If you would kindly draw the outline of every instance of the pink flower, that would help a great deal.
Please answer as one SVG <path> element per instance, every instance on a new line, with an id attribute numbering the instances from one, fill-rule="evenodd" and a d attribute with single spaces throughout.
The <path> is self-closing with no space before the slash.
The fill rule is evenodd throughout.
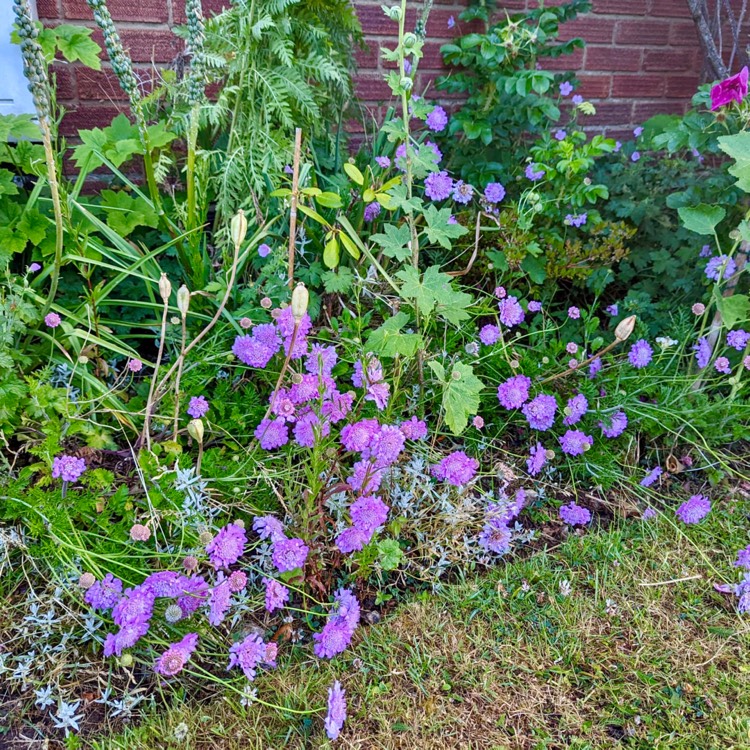
<path id="1" fill-rule="evenodd" d="M 143 363 L 138 359 L 130 359 L 127 363 L 127 368 L 130 372 L 135 373 L 142 371 Z"/>
<path id="2" fill-rule="evenodd" d="M 705 305 L 702 303 L 696 303 L 692 305 L 691 311 L 696 315 L 702 315 L 705 311 Z"/>
<path id="3" fill-rule="evenodd" d="M 478 415 L 474 417 L 472 422 L 474 427 L 477 429 L 481 429 L 483 428 L 485 423 L 483 418 Z"/>
<path id="4" fill-rule="evenodd" d="M 188 633 L 180 642 L 172 644 L 158 659 L 154 669 L 158 673 L 164 676 L 173 676 L 177 674 L 182 670 L 197 646 L 198 640 L 198 635 L 194 633 Z"/>
<path id="5" fill-rule="evenodd" d="M 734 101 L 741 103 L 748 93 L 748 67 L 746 66 L 738 73 L 713 86 L 710 93 L 711 97 L 711 109 L 715 110 Z"/>
<path id="6" fill-rule="evenodd" d="M 61 322 L 61 318 L 58 314 L 54 312 L 50 312 L 45 316 L 44 321 L 47 326 L 51 328 L 55 328 L 59 326 Z"/>

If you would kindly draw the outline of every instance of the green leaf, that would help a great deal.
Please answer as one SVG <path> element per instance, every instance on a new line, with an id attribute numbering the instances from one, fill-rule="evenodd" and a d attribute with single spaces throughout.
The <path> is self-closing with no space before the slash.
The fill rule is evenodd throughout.
<path id="1" fill-rule="evenodd" d="M 400 209 L 409 214 L 420 211 L 423 205 L 422 199 L 416 196 L 408 197 L 407 189 L 405 185 L 399 184 L 390 189 L 387 194 L 391 197 L 387 205 L 383 204 L 381 198 L 382 193 L 378 193 L 377 198 L 380 203 L 388 210 L 396 210 Z"/>
<path id="2" fill-rule="evenodd" d="M 743 131 L 734 135 L 726 136 L 722 136 L 718 138 L 719 148 L 735 160 L 735 164 L 729 167 L 728 171 L 732 175 L 737 178 L 737 186 L 746 192 L 750 192 L 750 131 Z"/>
<path id="3" fill-rule="evenodd" d="M 723 322 L 727 328 L 731 328 L 750 319 L 750 298 L 745 295 L 737 294 L 726 297 L 717 292 L 714 296 L 717 306 Z"/>
<path id="4" fill-rule="evenodd" d="M 398 355 L 408 357 L 414 356 L 421 343 L 421 337 L 414 333 L 401 334 L 401 329 L 409 322 L 410 316 L 404 312 L 400 312 L 386 320 L 381 326 L 370 333 L 366 343 L 366 351 L 374 353 L 382 357 L 394 357 Z"/>
<path id="5" fill-rule="evenodd" d="M 354 164 L 348 162 L 343 164 L 343 168 L 348 177 L 358 185 L 361 186 L 364 184 L 364 177 L 361 172 Z"/>
<path id="6" fill-rule="evenodd" d="M 344 246 L 348 253 L 356 260 L 358 260 L 360 256 L 360 251 L 355 243 L 348 235 L 346 231 L 342 231 L 339 235 L 339 239 Z"/>
<path id="7" fill-rule="evenodd" d="M 721 206 L 704 204 L 692 207 L 681 207 L 677 210 L 685 228 L 700 235 L 713 235 L 715 231 L 716 226 L 722 221 L 726 214 L 725 210 Z"/>
<path id="8" fill-rule="evenodd" d="M 10 171 L 6 169 L 0 169 L 0 195 L 14 195 L 18 194 L 18 189 L 14 181 L 14 174 Z"/>
<path id="9" fill-rule="evenodd" d="M 23 215 L 16 227 L 16 231 L 22 234 L 34 245 L 39 245 L 45 238 L 51 222 L 37 210 L 33 208 L 28 208 Z"/>
<path id="10" fill-rule="evenodd" d="M 316 203 L 328 208 L 340 208 L 342 205 L 341 197 L 337 194 L 332 192 L 323 192 L 316 196 L 315 199 Z"/>
<path id="11" fill-rule="evenodd" d="M 107 213 L 107 224 L 121 236 L 125 237 L 131 233 L 139 226 L 147 226 L 153 228 L 158 227 L 158 215 L 142 197 L 132 197 L 123 191 L 103 190 L 101 194 L 102 200 L 102 207 Z"/>
<path id="12" fill-rule="evenodd" d="M 458 223 L 450 223 L 451 211 L 447 208 L 438 209 L 433 205 L 429 205 L 425 211 L 424 215 L 427 225 L 424 232 L 431 243 L 437 243 L 446 249 L 450 249 L 452 245 L 451 240 L 459 237 L 469 232 L 464 226 Z"/>
<path id="13" fill-rule="evenodd" d="M 323 262 L 329 269 L 333 269 L 338 266 L 340 258 L 340 250 L 339 243 L 335 235 L 325 244 L 323 255 Z"/>
<path id="14" fill-rule="evenodd" d="M 349 267 L 339 267 L 337 272 L 331 271 L 325 272 L 322 277 L 323 282 L 326 293 L 346 293 L 351 289 L 354 279 L 354 275 Z"/>
<path id="15" fill-rule="evenodd" d="M 40 139 L 40 131 L 39 127 L 33 119 L 34 115 L 8 115 L 0 115 L 0 143 L 5 143 L 12 139 L 19 140 L 24 138 L 33 139 Z"/>
<path id="16" fill-rule="evenodd" d="M 454 289 L 451 284 L 451 278 L 440 271 L 439 266 L 432 266 L 427 269 L 421 279 L 418 270 L 410 266 L 395 275 L 404 282 L 400 291 L 402 297 L 412 300 L 421 314 L 429 317 L 434 311 L 443 318 L 456 325 L 470 317 L 466 310 L 474 300 L 471 295 Z"/>
<path id="17" fill-rule="evenodd" d="M 162 148 L 177 138 L 176 134 L 168 130 L 165 121 L 161 121 L 147 127 L 149 143 L 152 149 Z"/>
<path id="18" fill-rule="evenodd" d="M 65 59 L 69 62 L 81 61 L 84 65 L 95 70 L 101 70 L 101 62 L 99 56 L 101 49 L 91 37 L 93 30 L 84 27 L 63 24 L 52 28 L 55 35 L 57 47 Z"/>
<path id="19" fill-rule="evenodd" d="M 533 283 L 540 284 L 544 282 L 547 276 L 545 265 L 536 257 L 530 254 L 525 257 L 521 264 L 522 270 L 526 272 Z"/>
<path id="20" fill-rule="evenodd" d="M 455 435 L 461 434 L 468 424 L 468 417 L 478 412 L 480 401 L 480 394 L 484 386 L 481 380 L 475 376 L 471 366 L 458 361 L 454 364 L 449 377 L 445 379 L 445 369 L 437 362 L 431 360 L 428 364 L 443 385 L 443 393 L 442 404 L 445 414 L 445 421 Z"/>
<path id="21" fill-rule="evenodd" d="M 74 148 L 74 158 L 79 169 L 86 168 L 89 172 L 104 164 L 102 156 L 118 168 L 125 162 L 135 155 L 143 153 L 136 126 L 130 123 L 127 117 L 121 113 L 112 121 L 111 125 L 104 129 L 81 130 L 78 134 L 82 143 Z"/>
<path id="22" fill-rule="evenodd" d="M 378 557 L 378 561 L 383 570 L 388 571 L 396 570 L 399 566 L 403 558 L 403 552 L 395 539 L 384 539 L 377 542 Z"/>
<path id="23" fill-rule="evenodd" d="M 375 234 L 371 236 L 371 239 L 382 247 L 383 254 L 390 258 L 394 258 L 399 261 L 402 262 L 411 257 L 411 248 L 408 246 L 411 239 L 411 234 L 409 226 L 405 224 L 398 226 L 387 224 L 383 227 L 384 233 Z"/>

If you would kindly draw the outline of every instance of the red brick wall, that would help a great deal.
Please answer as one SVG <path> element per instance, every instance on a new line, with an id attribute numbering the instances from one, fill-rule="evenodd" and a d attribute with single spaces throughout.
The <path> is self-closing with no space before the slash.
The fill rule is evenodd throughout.
<path id="1" fill-rule="evenodd" d="M 581 93 L 597 105 L 597 114 L 587 123 L 614 132 L 631 128 L 656 112 L 679 111 L 685 107 L 698 84 L 701 59 L 695 30 L 689 15 L 686 0 L 593 0 L 593 11 L 565 26 L 564 37 L 582 36 L 588 46 L 574 55 L 545 62 L 550 69 L 575 70 L 582 83 Z M 109 7 L 127 49 L 143 79 L 148 79 L 153 68 L 169 64 L 184 46 L 170 31 L 171 26 L 184 20 L 184 0 L 109 0 Z M 59 101 L 69 110 L 64 126 L 66 135 L 73 135 L 78 127 L 104 126 L 123 104 L 123 95 L 106 63 L 100 73 L 77 66 L 58 66 Z M 391 43 L 395 24 L 384 17 L 380 0 L 354 0 L 370 49 L 358 54 L 359 70 L 355 89 L 369 111 L 378 116 L 391 97 L 383 78 L 384 65 L 379 58 L 379 46 Z M 457 18 L 465 3 L 460 0 L 436 0 L 428 24 L 428 37 L 417 88 L 427 87 L 442 70 L 439 46 L 465 29 Z M 36 0 L 39 17 L 46 23 L 78 23 L 92 25 L 91 13 L 84 0 Z M 500 0 L 500 6 L 513 12 L 535 0 Z M 218 11 L 225 0 L 202 0 L 206 14 Z M 454 30 L 447 28 L 451 15 L 457 20 Z M 423 4 L 414 2 L 415 9 Z"/>

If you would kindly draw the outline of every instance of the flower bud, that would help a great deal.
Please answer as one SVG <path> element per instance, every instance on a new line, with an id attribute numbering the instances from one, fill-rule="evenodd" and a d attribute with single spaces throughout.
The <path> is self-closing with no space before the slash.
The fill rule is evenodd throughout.
<path id="1" fill-rule="evenodd" d="M 403 44 L 405 48 L 412 48 L 417 42 L 417 37 L 414 33 L 410 32 L 404 35 Z"/>
<path id="2" fill-rule="evenodd" d="M 162 273 L 158 284 L 161 297 L 163 301 L 168 301 L 171 295 L 172 286 L 170 282 L 165 273 Z"/>
<path id="3" fill-rule="evenodd" d="M 631 336 L 634 330 L 637 318 L 634 314 L 622 320 L 617 326 L 614 333 L 615 337 L 618 341 L 624 341 Z"/>
<path id="4" fill-rule="evenodd" d="M 299 282 L 293 291 L 291 303 L 292 312 L 295 322 L 299 323 L 307 312 L 309 301 L 309 293 L 304 284 Z"/>
<path id="5" fill-rule="evenodd" d="M 201 419 L 192 419 L 188 424 L 187 429 L 190 436 L 200 444 L 204 443 L 203 442 L 204 432 L 204 427 L 203 423 Z"/>
<path id="6" fill-rule="evenodd" d="M 187 287 L 183 283 L 178 290 L 177 295 L 177 306 L 183 318 L 185 318 L 188 312 L 190 303 L 190 293 Z"/>
<path id="7" fill-rule="evenodd" d="M 121 656 L 119 660 L 120 666 L 127 668 L 133 665 L 134 660 L 132 654 L 126 653 Z"/>
<path id="8" fill-rule="evenodd" d="M 384 12 L 389 19 L 393 21 L 399 21 L 401 17 L 401 8 L 398 6 L 393 6 L 391 7 L 383 7 Z"/>
<path id="9" fill-rule="evenodd" d="M 244 241 L 247 231 L 248 224 L 243 210 L 240 208 L 231 221 L 231 238 L 235 248 L 239 248 Z"/>
<path id="10" fill-rule="evenodd" d="M 403 90 L 408 92 L 412 90 L 413 84 L 413 80 L 408 77 L 403 77 L 400 81 L 400 86 Z"/>

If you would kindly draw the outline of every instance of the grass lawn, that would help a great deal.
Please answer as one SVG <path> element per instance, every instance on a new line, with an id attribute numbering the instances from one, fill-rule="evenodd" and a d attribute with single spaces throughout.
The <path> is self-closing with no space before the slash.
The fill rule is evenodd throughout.
<path id="1" fill-rule="evenodd" d="M 350 715 L 337 747 L 398 749 L 605 748 L 750 749 L 750 626 L 734 609 L 734 598 L 714 592 L 713 582 L 738 580 L 732 564 L 737 550 L 748 543 L 748 502 L 743 498 L 720 503 L 723 513 L 714 512 L 699 527 L 676 526 L 669 514 L 649 521 L 621 520 L 608 528 L 571 536 L 558 548 L 500 566 L 493 574 L 444 589 L 440 594 L 405 603 L 376 626 L 362 626 L 356 647 L 331 663 L 306 658 L 291 664 L 282 657 L 280 668 L 257 678 L 258 698 L 300 710 L 324 705 L 327 686 L 338 676 L 348 693 Z M 95 746 L 133 750 L 157 748 L 327 748 L 320 718 L 278 713 L 257 704 L 243 709 L 235 698 L 218 694 L 198 704 L 186 701 L 153 711 L 144 724 Z"/>

